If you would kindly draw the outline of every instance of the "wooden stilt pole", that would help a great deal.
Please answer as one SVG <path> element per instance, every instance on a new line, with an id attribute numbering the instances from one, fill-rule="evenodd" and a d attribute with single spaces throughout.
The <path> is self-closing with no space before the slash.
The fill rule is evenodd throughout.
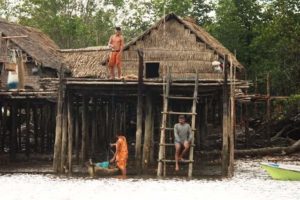
<path id="1" fill-rule="evenodd" d="M 142 123 L 143 113 L 142 109 L 143 105 L 143 97 L 142 93 L 143 89 L 143 75 L 144 65 L 143 56 L 143 52 L 142 50 L 138 50 L 139 61 L 138 88 L 137 116 L 136 138 L 135 156 L 136 162 L 136 169 L 140 174 L 141 164 L 141 158 L 142 158 L 141 154 L 141 150 L 142 146 L 141 147 L 142 135 Z"/>
<path id="2" fill-rule="evenodd" d="M 45 111 L 45 107 L 43 104 L 40 108 L 40 124 L 39 122 L 40 126 L 40 152 L 43 153 L 44 153 L 45 147 L 45 142 L 46 126 L 45 128 L 46 121 L 45 117 L 47 113 Z"/>
<path id="3" fill-rule="evenodd" d="M 68 170 L 69 174 L 72 174 L 72 160 L 73 142 L 73 109 L 72 104 L 73 102 L 71 94 L 69 94 L 68 97 L 68 107 L 67 105 L 68 113 Z"/>
<path id="4" fill-rule="evenodd" d="M 267 93 L 266 112 L 267 129 L 266 136 L 268 146 L 270 146 L 271 142 L 271 137 L 270 128 L 271 122 L 270 124 L 271 116 L 271 108 L 270 91 L 270 73 L 267 73 Z"/>
<path id="5" fill-rule="evenodd" d="M 6 139 L 7 125 L 7 103 L 3 103 L 5 104 L 3 105 L 4 109 L 2 121 L 2 142 L 1 140 L 2 146 L 1 144 L 2 148 L 1 151 L 4 152 L 4 148 Z"/>
<path id="6" fill-rule="evenodd" d="M 92 114 L 92 119 L 93 119 L 91 123 L 92 123 L 92 131 L 91 146 L 91 150 L 92 156 L 94 159 L 95 153 L 96 140 L 97 128 L 96 124 L 97 122 L 97 107 L 96 103 L 97 105 L 96 99 L 95 97 L 91 98 L 93 99 L 92 104 L 92 111 L 91 116 Z"/>
<path id="7" fill-rule="evenodd" d="M 17 141 L 17 110 L 17 106 L 15 102 L 12 102 L 11 107 L 11 112 L 12 122 L 11 127 L 10 148 L 10 156 L 11 160 L 15 160 L 16 158 Z"/>
<path id="8" fill-rule="evenodd" d="M 154 133 L 155 119 L 154 121 L 155 117 L 154 118 L 155 114 L 155 110 L 153 110 L 152 119 L 151 118 L 152 123 L 151 130 L 150 132 L 152 133 L 151 136 L 150 151 L 150 164 L 153 165 L 155 163 L 154 152 L 155 145 L 154 144 L 155 140 L 154 142 Z M 152 101 L 153 105 L 155 105 L 154 102 L 153 103 Z"/>
<path id="9" fill-rule="evenodd" d="M 55 173 L 61 172 L 60 169 L 61 163 L 61 159 L 62 133 L 62 121 L 63 103 L 63 99 L 64 91 L 62 79 L 63 78 L 63 74 L 62 65 L 60 68 L 60 74 L 59 78 L 60 80 L 58 93 L 57 112 L 56 118 L 55 141 L 54 149 L 53 164 L 53 169 Z M 35 123 L 37 123 L 37 120 L 35 120 Z"/>
<path id="10" fill-rule="evenodd" d="M 66 158 L 67 154 L 68 136 L 68 104 L 67 106 L 68 102 L 69 101 L 65 101 L 63 104 L 63 115 L 62 132 L 62 140 L 61 157 L 61 172 L 64 172 L 64 170 L 66 167 Z M 65 99 L 68 99 L 69 97 L 68 93 Z"/>
<path id="11" fill-rule="evenodd" d="M 86 147 L 87 140 L 88 128 L 87 123 L 88 105 L 88 98 L 87 96 L 83 96 L 83 101 L 82 118 L 82 133 L 81 150 L 81 156 L 82 156 L 81 160 L 81 164 L 83 165 L 87 158 L 87 145 Z"/>
<path id="12" fill-rule="evenodd" d="M 145 170 L 148 168 L 150 161 L 150 153 L 151 143 L 152 133 L 153 119 L 152 114 L 153 116 L 153 111 L 152 106 L 153 102 L 151 97 L 151 93 L 149 91 L 146 95 L 146 105 L 145 130 L 143 152 L 143 156 L 142 169 Z"/>
<path id="13" fill-rule="evenodd" d="M 39 136 L 38 131 L 39 133 L 38 128 L 38 119 L 37 108 L 35 105 L 33 108 L 33 121 L 34 125 L 33 123 L 34 129 L 34 150 L 36 154 L 38 151 L 38 134 Z"/>
<path id="14" fill-rule="evenodd" d="M 26 152 L 26 156 L 29 157 L 30 153 L 30 146 L 29 142 L 30 130 L 30 104 L 28 100 L 26 103 L 26 140 L 25 138 L 26 142 L 25 140 Z"/>
<path id="15" fill-rule="evenodd" d="M 231 58 L 230 61 L 230 77 L 231 82 L 230 86 L 230 113 L 229 117 L 230 117 L 229 131 L 229 160 L 228 173 L 228 177 L 232 177 L 234 172 L 234 144 L 235 126 L 235 85 L 235 80 L 233 66 Z"/>
<path id="16" fill-rule="evenodd" d="M 226 177 L 228 176 L 229 156 L 229 134 L 228 127 L 229 119 L 228 121 L 229 111 L 228 104 L 229 100 L 228 95 L 229 90 L 228 92 L 227 69 L 227 65 L 228 57 L 229 56 L 225 55 L 224 66 L 224 75 L 223 94 L 223 136 L 222 155 L 222 175 Z"/>
<path id="17" fill-rule="evenodd" d="M 76 159 L 76 163 L 79 164 L 79 151 L 80 153 L 79 147 L 80 149 L 79 142 L 79 127 L 80 129 L 79 122 L 79 101 L 75 102 L 77 103 L 74 117 L 75 117 L 74 124 L 75 122 L 75 149 Z"/>
<path id="18" fill-rule="evenodd" d="M 20 121 L 21 112 L 22 108 L 18 108 L 19 106 L 17 103 L 17 111 L 16 118 L 17 128 L 17 132 L 16 130 L 17 136 L 16 134 L 17 139 L 16 152 L 22 151 L 21 150 L 21 135 L 22 137 L 21 128 L 21 119 Z"/>

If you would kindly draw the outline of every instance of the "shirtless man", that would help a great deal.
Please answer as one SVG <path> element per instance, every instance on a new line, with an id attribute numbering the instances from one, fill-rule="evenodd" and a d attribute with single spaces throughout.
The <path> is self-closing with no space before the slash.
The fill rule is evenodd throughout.
<path id="1" fill-rule="evenodd" d="M 114 68 L 116 64 L 118 72 L 118 77 L 120 80 L 121 76 L 121 54 L 123 50 L 124 46 L 124 39 L 121 33 L 121 29 L 120 27 L 116 27 L 115 30 L 115 34 L 110 37 L 108 44 L 112 51 L 110 54 L 109 62 L 108 65 L 111 79 L 114 79 L 115 77 Z"/>

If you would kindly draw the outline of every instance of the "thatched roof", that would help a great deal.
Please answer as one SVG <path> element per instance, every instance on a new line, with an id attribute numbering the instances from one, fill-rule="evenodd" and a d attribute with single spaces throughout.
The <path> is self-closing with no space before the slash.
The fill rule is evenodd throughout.
<path id="1" fill-rule="evenodd" d="M 87 77 L 108 78 L 107 66 L 102 65 L 102 62 L 108 57 L 110 50 L 109 48 L 105 47 L 97 46 L 99 47 L 91 47 L 76 49 L 64 49 L 58 50 L 61 52 L 65 62 L 71 71 L 73 77 Z"/>
<path id="2" fill-rule="evenodd" d="M 195 23 L 189 20 L 182 19 L 173 13 L 167 15 L 160 20 L 142 34 L 129 42 L 124 48 L 125 50 L 136 43 L 137 41 L 141 40 L 153 30 L 156 29 L 162 24 L 166 21 L 174 19 L 178 21 L 178 22 L 182 24 L 193 33 L 203 42 L 209 47 L 216 52 L 219 56 L 224 57 L 225 54 L 229 55 L 229 57 L 231 57 L 233 65 L 237 67 L 243 68 L 243 66 L 230 51 L 221 44 L 217 39 L 212 36 L 201 27 L 199 26 Z"/>
<path id="3" fill-rule="evenodd" d="M 169 14 L 156 23 L 156 24 L 142 34 L 125 45 L 123 56 L 123 75 L 137 75 L 137 70 L 138 60 L 136 51 L 133 50 L 139 47 L 137 44 L 142 43 L 148 40 L 147 53 L 144 50 L 144 61 L 159 60 L 161 65 L 176 66 L 172 72 L 180 74 L 181 78 L 192 75 L 194 74 L 194 67 L 197 67 L 201 75 L 201 77 L 214 79 L 222 75 L 222 74 L 212 71 L 211 63 L 214 58 L 213 56 L 222 57 L 227 53 L 232 60 L 232 63 L 237 67 L 244 68 L 237 60 L 233 54 L 218 41 L 203 29 L 193 22 L 186 20 L 180 18 L 174 14 Z M 63 49 L 59 50 L 62 54 L 66 63 L 71 71 L 73 77 L 89 77 L 106 78 L 108 77 L 107 66 L 103 66 L 102 63 L 109 55 L 110 49 L 104 46 L 100 46 L 96 47 L 91 47 L 76 49 Z M 187 42 L 191 42 L 191 47 L 190 51 L 197 51 L 197 53 L 191 54 L 186 50 L 182 51 L 177 49 L 173 49 L 169 52 L 162 48 L 153 49 L 151 45 L 148 45 L 153 41 L 146 36 L 157 34 L 159 39 L 161 32 L 156 32 L 164 22 L 170 20 L 176 20 L 179 25 L 183 25 L 182 29 L 188 29 L 195 39 L 195 40 Z M 159 69 L 162 74 L 163 67 Z M 185 60 L 184 62 L 180 62 L 177 60 Z M 174 54 L 175 50 L 178 54 Z M 187 65 L 184 67 L 180 66 L 182 65 Z"/>
<path id="4" fill-rule="evenodd" d="M 34 59 L 34 61 L 38 64 L 48 68 L 57 69 L 61 66 L 62 60 L 62 56 L 56 51 L 60 48 L 46 35 L 39 30 L 35 28 L 24 26 L 17 24 L 9 22 L 3 19 L 0 19 L 0 31 L 4 37 L 13 36 L 26 36 L 28 37 L 10 38 L 10 40 L 18 46 L 25 52 Z"/>

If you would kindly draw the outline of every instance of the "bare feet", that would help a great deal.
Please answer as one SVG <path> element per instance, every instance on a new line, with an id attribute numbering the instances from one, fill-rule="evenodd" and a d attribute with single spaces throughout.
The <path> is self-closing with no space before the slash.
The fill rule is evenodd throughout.
<path id="1" fill-rule="evenodd" d="M 175 171 L 179 171 L 179 165 L 176 164 L 175 169 Z"/>

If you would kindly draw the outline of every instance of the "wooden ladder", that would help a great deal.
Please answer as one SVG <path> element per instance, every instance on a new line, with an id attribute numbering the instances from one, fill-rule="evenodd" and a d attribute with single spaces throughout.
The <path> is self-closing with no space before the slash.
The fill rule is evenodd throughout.
<path id="1" fill-rule="evenodd" d="M 193 96 L 192 97 L 180 96 L 170 96 L 170 91 L 171 79 L 170 70 L 168 66 L 167 70 L 166 83 L 162 86 L 164 87 L 163 100 L 163 109 L 162 114 L 161 131 L 159 149 L 157 176 L 166 176 L 166 167 L 167 163 L 175 163 L 175 159 L 166 159 L 166 147 L 171 147 L 175 148 L 175 143 L 166 143 L 166 133 L 170 134 L 173 133 L 174 127 L 167 127 L 168 115 L 189 115 L 192 117 L 191 122 L 191 127 L 192 131 L 191 131 L 193 138 L 191 142 L 189 154 L 189 159 L 181 162 L 188 163 L 188 177 L 192 177 L 193 167 L 194 157 L 193 159 L 194 153 L 194 136 L 196 131 L 195 127 L 196 119 L 196 114 L 197 116 L 196 110 L 198 95 L 198 71 L 196 71 L 196 76 L 195 80 Z M 192 105 L 191 112 L 177 112 L 168 110 L 168 106 L 169 100 L 173 99 L 180 100 L 192 100 Z"/>

